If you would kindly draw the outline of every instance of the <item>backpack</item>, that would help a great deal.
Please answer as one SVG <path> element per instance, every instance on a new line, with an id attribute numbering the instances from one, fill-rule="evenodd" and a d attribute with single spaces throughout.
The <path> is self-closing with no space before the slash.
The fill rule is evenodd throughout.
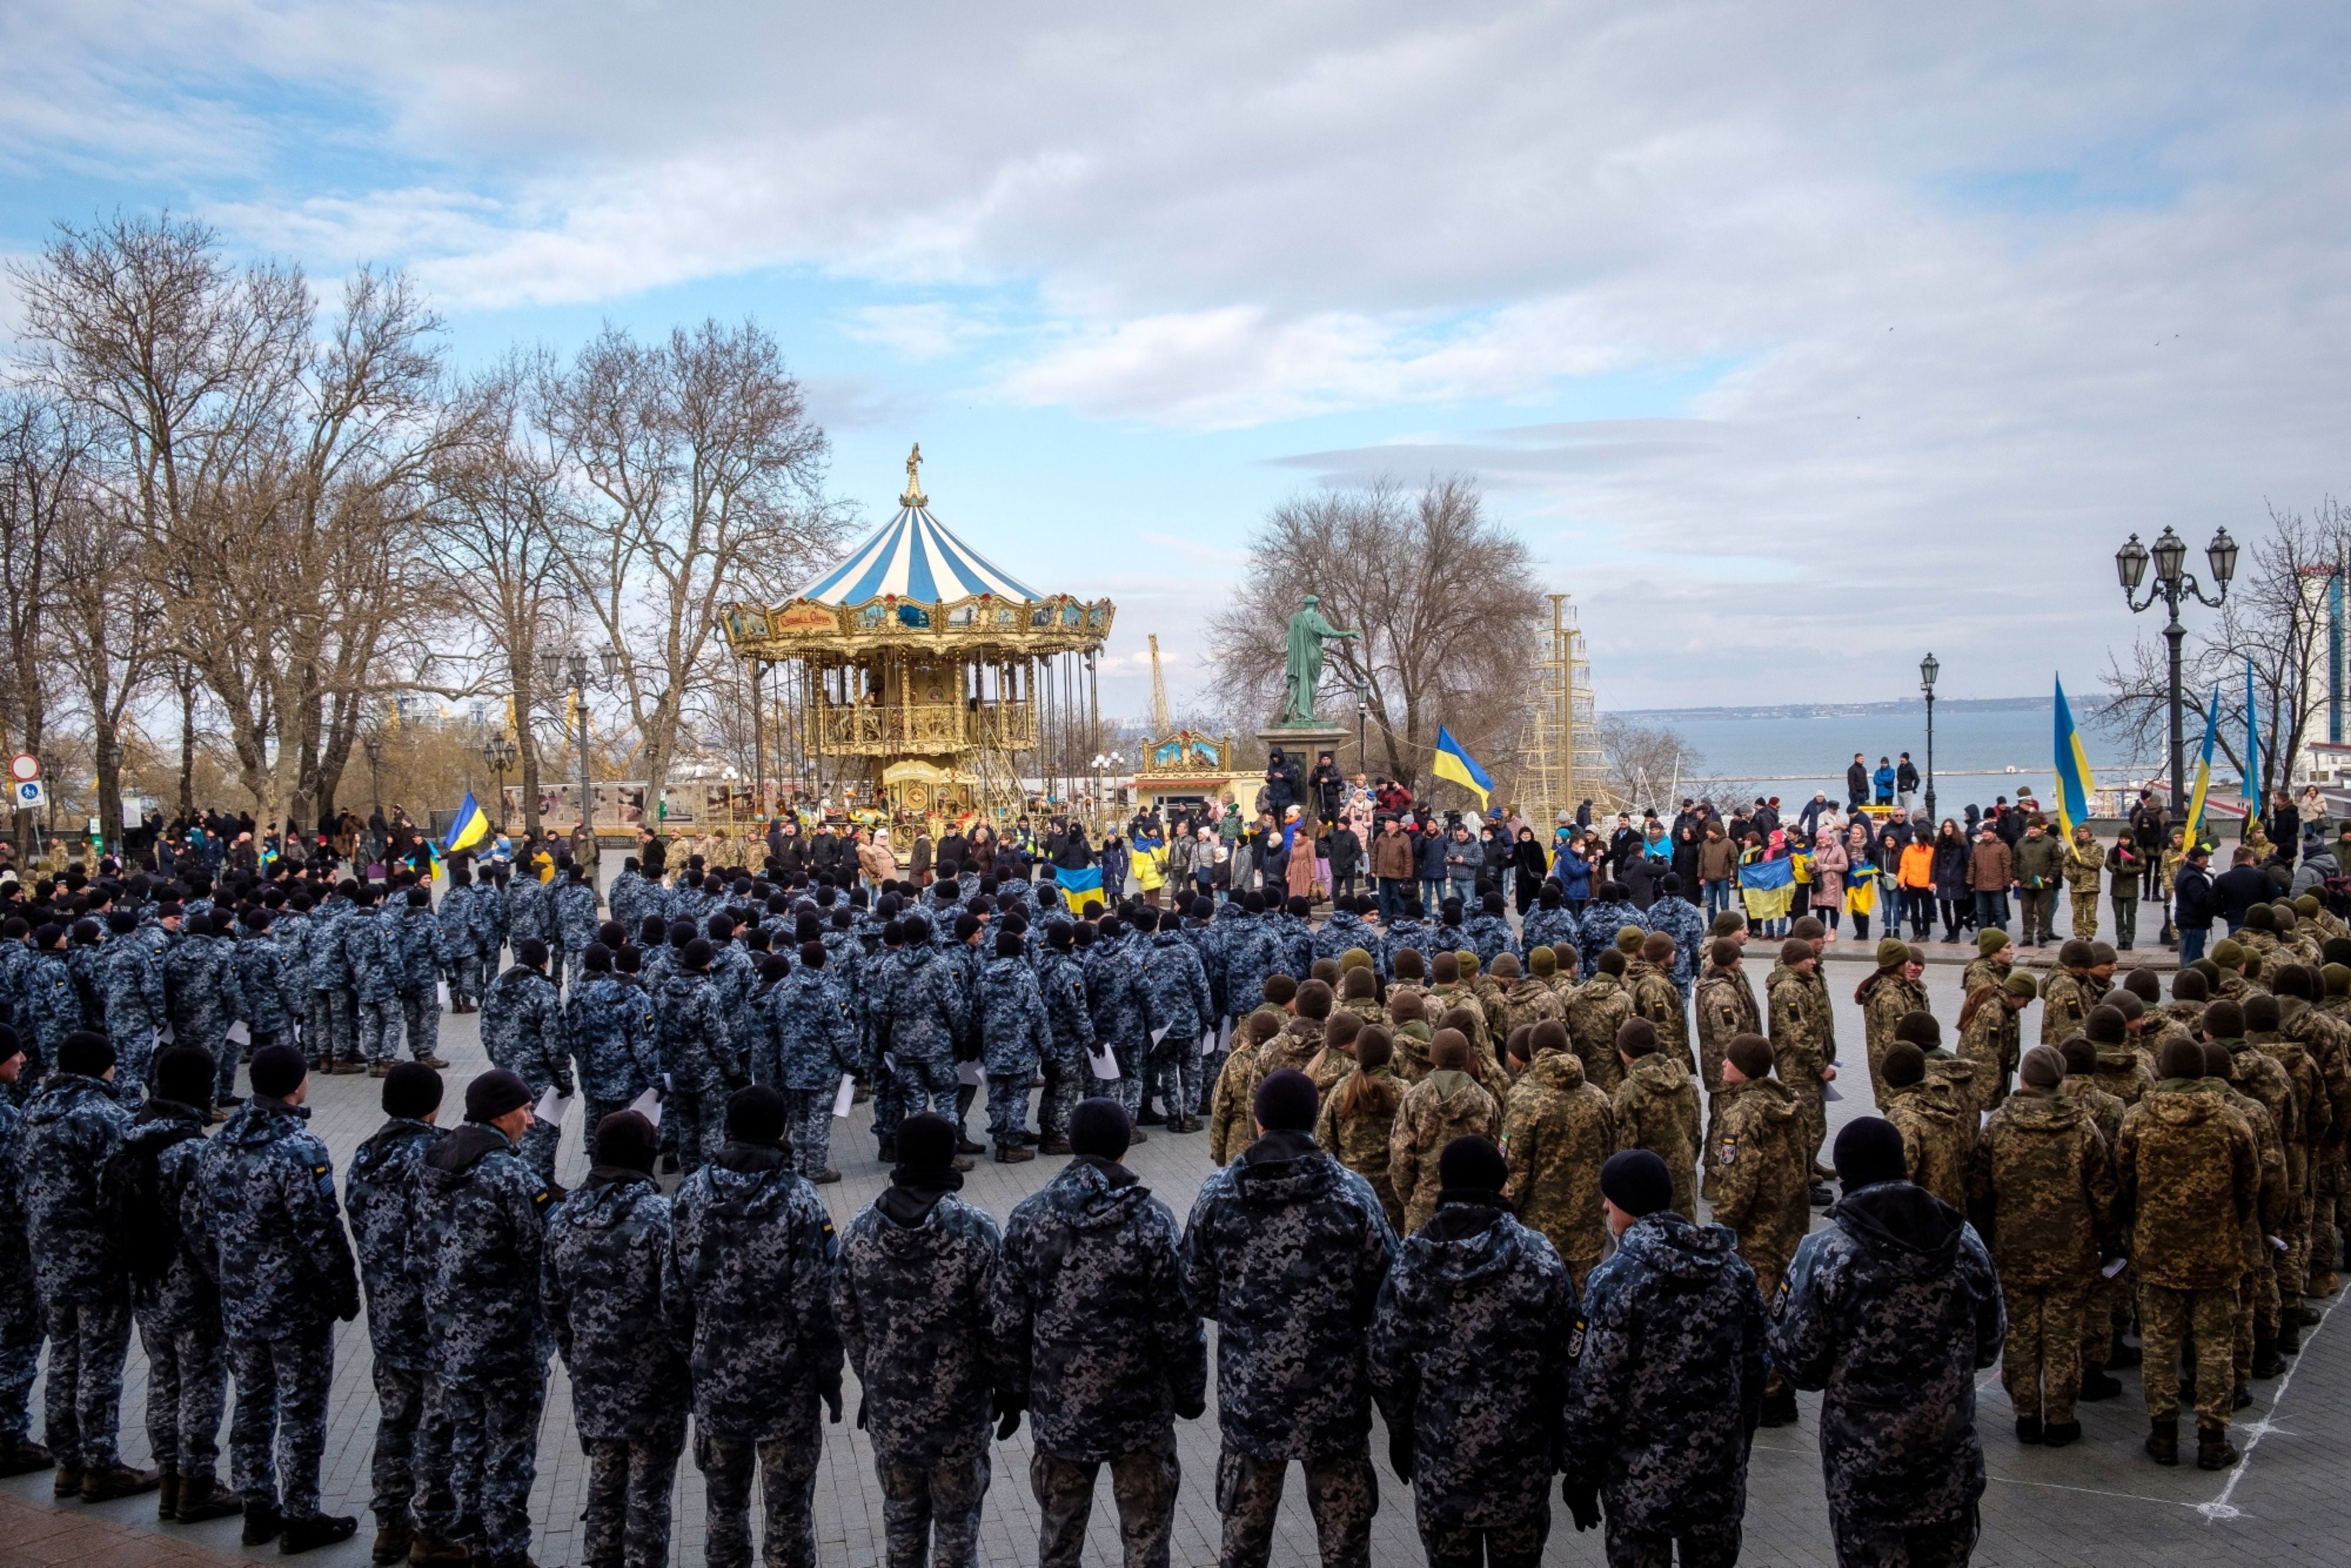
<path id="1" fill-rule="evenodd" d="M 174 1145 L 204 1135 L 202 1125 L 176 1121 L 149 1137 L 131 1136 L 110 1157 L 99 1180 L 101 1210 L 112 1246 L 136 1284 L 153 1284 L 164 1278 L 181 1250 L 181 1220 L 177 1203 L 167 1201 L 161 1190 L 160 1155 Z"/>

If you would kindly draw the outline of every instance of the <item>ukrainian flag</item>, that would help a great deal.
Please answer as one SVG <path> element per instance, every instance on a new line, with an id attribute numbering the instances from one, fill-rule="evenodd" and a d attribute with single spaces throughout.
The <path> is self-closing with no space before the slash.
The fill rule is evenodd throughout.
<path id="1" fill-rule="evenodd" d="M 2087 821 L 2089 813 L 2088 796 L 2095 784 L 2087 759 L 2062 685 L 2062 678 L 2055 682 L 2054 706 L 2054 761 L 2055 803 L 2062 842 L 2069 842 L 2075 824 Z"/>
<path id="2" fill-rule="evenodd" d="M 2258 713 L 2255 693 L 2253 664 L 2249 653 L 2246 660 L 2245 691 L 2246 746 L 2241 794 L 2249 821 L 2258 820 L 2262 813 L 2262 773 L 2261 745 L 2257 724 Z"/>
<path id="3" fill-rule="evenodd" d="M 484 841 L 489 836 L 490 823 L 469 789 L 465 794 L 448 833 L 439 847 L 445 853 L 456 853 Z"/>
<path id="4" fill-rule="evenodd" d="M 1795 895 L 1794 864 L 1787 858 L 1748 862 L 1739 866 L 1738 876 L 1742 901 L 1750 921 L 1776 920 L 1788 915 Z"/>
<path id="5" fill-rule="evenodd" d="M 1051 867 L 1053 880 L 1066 894 L 1078 894 L 1103 891 L 1103 874 L 1099 865 L 1081 868 Z"/>
<path id="6" fill-rule="evenodd" d="M 1481 807 L 1487 804 L 1493 787 L 1493 779 L 1450 733 L 1448 728 L 1441 725 L 1436 745 L 1431 768 L 1437 777 L 1457 783 L 1478 796 Z"/>
<path id="7" fill-rule="evenodd" d="M 2212 760 L 2217 738 L 2218 692 L 2217 685 L 2212 693 L 2191 796 L 2187 810 L 2183 846 L 2193 848 L 2199 841 L 2201 825 L 2210 782 Z"/>

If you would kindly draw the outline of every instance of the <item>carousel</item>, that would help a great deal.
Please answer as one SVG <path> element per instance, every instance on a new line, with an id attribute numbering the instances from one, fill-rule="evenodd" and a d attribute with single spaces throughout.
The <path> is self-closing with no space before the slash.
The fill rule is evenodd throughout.
<path id="1" fill-rule="evenodd" d="M 1096 665 L 1115 611 L 1112 602 L 1040 592 L 1007 573 L 946 529 L 931 513 L 920 482 L 920 446 L 906 460 L 907 485 L 893 517 L 790 599 L 774 606 L 730 604 L 723 616 L 730 650 L 772 685 L 807 786 L 903 820 L 984 818 L 1008 821 L 1038 796 L 1077 784 L 1101 744 Z"/>

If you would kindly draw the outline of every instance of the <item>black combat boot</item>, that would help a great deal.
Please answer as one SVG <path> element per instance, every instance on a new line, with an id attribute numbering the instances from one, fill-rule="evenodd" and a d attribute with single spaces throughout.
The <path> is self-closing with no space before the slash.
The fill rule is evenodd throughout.
<path id="1" fill-rule="evenodd" d="M 2123 1385 L 2101 1367 L 2085 1369 L 2078 1398 L 2085 1402 L 2097 1402 L 2119 1396 L 2123 1391 Z"/>
<path id="2" fill-rule="evenodd" d="M 2257 1323 L 2254 1333 L 2254 1343 L 2251 1362 L 2252 1377 L 2266 1380 L 2277 1377 L 2285 1370 L 2286 1364 L 2278 1352 L 2274 1331 Z"/>
<path id="3" fill-rule="evenodd" d="M 2065 1446 L 2079 1440 L 2083 1434 L 2082 1423 L 2077 1419 L 2061 1423 L 2048 1423 L 2040 1440 L 2045 1446 L 2053 1448 Z"/>
<path id="4" fill-rule="evenodd" d="M 2014 1424 L 2017 1438 L 2022 1443 L 2029 1445 L 2039 1445 L 2044 1441 L 2045 1432 L 2043 1418 L 2037 1416 L 2017 1417 Z"/>
<path id="5" fill-rule="evenodd" d="M 2114 1337 L 2106 1364 L 2112 1368 L 2133 1368 L 2142 1364 L 2143 1354 L 2141 1350 L 2127 1343 L 2119 1333 Z"/>
<path id="6" fill-rule="evenodd" d="M 2179 1418 L 2175 1416 L 2171 1417 L 2151 1417 L 2151 1430 L 2143 1446 L 2148 1456 L 2162 1466 L 2176 1467 L 2179 1461 Z"/>
<path id="7" fill-rule="evenodd" d="M 371 1562 L 375 1568 L 387 1568 L 408 1560 L 415 1540 L 413 1521 L 403 1513 L 380 1519 L 371 1549 Z"/>
<path id="8" fill-rule="evenodd" d="M 2276 1352 L 2287 1356 L 2298 1355 L 2301 1348 L 2303 1324 L 2292 1308 L 2282 1312 L 2274 1341 Z"/>
<path id="9" fill-rule="evenodd" d="M 32 1473 L 51 1468 L 56 1462 L 49 1450 L 45 1447 L 24 1437 L 0 1447 L 0 1479 Z"/>
<path id="10" fill-rule="evenodd" d="M 2226 1428 L 2207 1427 L 2199 1423 L 2197 1467 L 2204 1470 L 2219 1470 L 2237 1463 L 2241 1457 L 2240 1452 L 2230 1441 Z"/>
<path id="11" fill-rule="evenodd" d="M 241 1537 L 242 1544 L 248 1546 L 263 1545 L 277 1538 L 284 1527 L 285 1522 L 277 1504 L 274 1500 L 256 1502 L 246 1508 Z"/>
<path id="12" fill-rule="evenodd" d="M 349 1540 L 356 1533 L 358 1521 L 354 1516 L 315 1515 L 286 1521 L 278 1546 L 282 1555 L 291 1555 Z"/>

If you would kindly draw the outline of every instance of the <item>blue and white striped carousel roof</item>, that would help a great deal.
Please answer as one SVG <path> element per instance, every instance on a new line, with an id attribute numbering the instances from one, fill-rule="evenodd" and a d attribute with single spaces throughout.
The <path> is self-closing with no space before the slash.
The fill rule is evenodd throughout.
<path id="1" fill-rule="evenodd" d="M 984 592 L 1016 601 L 1045 598 L 977 553 L 942 526 L 922 507 L 906 507 L 836 566 L 799 592 L 798 598 L 833 606 L 855 606 L 886 594 L 920 602 L 945 603 Z"/>

